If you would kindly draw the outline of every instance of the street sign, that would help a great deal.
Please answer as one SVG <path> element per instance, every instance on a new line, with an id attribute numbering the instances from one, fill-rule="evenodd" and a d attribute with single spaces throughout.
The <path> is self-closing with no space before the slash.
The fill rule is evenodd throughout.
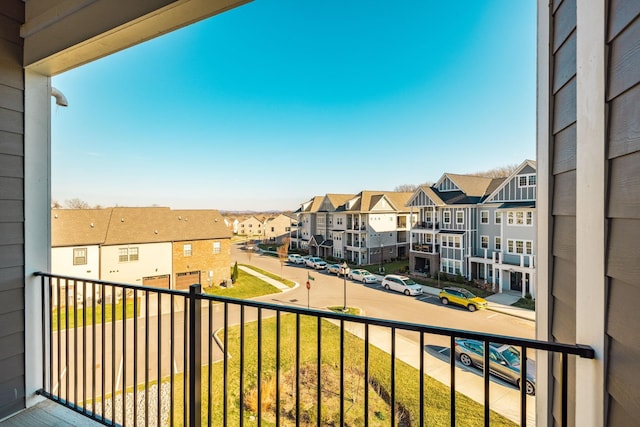
<path id="1" fill-rule="evenodd" d="M 307 290 L 310 290 L 311 286 L 309 280 L 308 282 L 307 280 L 306 285 Z"/>

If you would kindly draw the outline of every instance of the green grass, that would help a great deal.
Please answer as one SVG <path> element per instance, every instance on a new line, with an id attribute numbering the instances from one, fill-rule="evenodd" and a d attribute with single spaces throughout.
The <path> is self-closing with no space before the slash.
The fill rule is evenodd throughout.
<path id="1" fill-rule="evenodd" d="M 337 395 L 340 383 L 340 329 L 326 320 L 321 320 L 321 399 L 317 395 L 317 339 L 318 321 L 314 317 L 300 316 L 300 366 L 296 368 L 296 315 L 282 315 L 280 330 L 280 392 L 281 412 L 280 425 L 294 425 L 296 416 L 302 426 L 316 425 L 317 410 L 321 409 L 322 425 L 339 425 L 339 399 Z M 390 355 L 372 345 L 369 346 L 369 385 L 364 382 L 364 341 L 346 332 L 344 350 L 345 394 L 344 399 L 345 425 L 362 425 L 367 417 L 371 426 L 388 426 L 391 419 L 391 409 L 386 398 L 391 390 Z M 242 403 L 244 425 L 257 425 L 257 384 L 258 380 L 257 347 L 257 322 L 245 324 L 242 330 L 244 341 L 244 358 L 242 367 L 240 363 L 240 327 L 230 328 L 228 332 L 228 412 L 227 425 L 238 425 Z M 420 371 L 396 359 L 395 383 L 396 423 L 402 418 L 410 425 L 418 425 L 420 399 L 423 399 L 426 419 L 429 425 L 450 425 L 450 389 L 427 375 L 420 378 Z M 275 426 L 276 320 L 272 318 L 262 321 L 261 369 L 262 399 L 261 421 L 263 425 Z M 202 376 L 203 393 L 202 404 L 202 423 L 209 419 L 207 389 L 212 391 L 212 408 L 210 416 L 212 425 L 223 425 L 223 362 L 212 365 L 212 380 L 207 388 L 208 369 L 204 366 Z M 466 426 L 483 426 L 483 407 L 459 392 L 456 396 L 456 418 L 464 421 Z M 491 426 L 514 426 L 511 421 L 496 413 L 491 412 Z M 300 378 L 300 412 L 296 413 L 294 402 L 296 375 Z M 174 379 L 174 394 L 182 397 L 182 375 Z M 175 425 L 182 425 L 183 409 L 176 404 Z M 364 413 L 364 387 L 369 389 L 369 413 Z M 244 394 L 239 394 L 240 377 L 244 379 Z M 419 390 L 421 380 L 424 384 L 425 392 L 421 398 Z M 224 331 L 219 338 L 224 341 Z"/>
<path id="2" fill-rule="evenodd" d="M 73 306 L 68 306 L 67 309 L 62 308 L 59 314 L 57 309 L 52 310 L 52 318 L 51 323 L 54 331 L 58 329 L 58 317 L 60 322 L 60 329 L 63 330 L 67 327 L 66 323 L 68 314 L 69 329 L 77 326 L 81 328 L 84 324 L 85 311 L 86 313 L 86 325 L 93 325 L 93 307 L 89 305 L 86 309 L 82 308 L 77 308 L 77 315 L 73 310 Z M 111 322 L 113 319 L 113 306 L 109 303 L 105 303 L 105 322 Z M 126 309 L 126 318 L 134 318 L 134 305 L 132 299 L 128 299 Z M 102 305 L 96 304 L 95 311 L 95 318 L 96 324 L 102 324 Z M 115 320 L 122 320 L 123 316 L 123 302 L 118 302 L 115 307 L 116 312 L 116 316 Z M 140 311 L 140 303 L 137 304 L 138 314 Z"/>
<path id="3" fill-rule="evenodd" d="M 331 306 L 326 308 L 334 312 L 341 313 L 349 314 L 350 315 L 360 315 L 362 311 L 358 308 L 352 307 L 347 307 L 347 311 L 343 312 L 343 306 Z"/>
<path id="4" fill-rule="evenodd" d="M 277 275 L 267 271 L 261 269 L 254 266 L 242 264 L 243 267 L 249 268 L 270 278 L 278 281 L 289 287 L 293 287 L 295 284 L 292 280 L 284 279 Z"/>
<path id="5" fill-rule="evenodd" d="M 530 310 L 535 311 L 535 299 L 520 298 L 516 303 L 512 304 L 512 306 L 526 309 Z"/>
<path id="6" fill-rule="evenodd" d="M 213 295 L 244 299 L 252 298 L 258 296 L 271 294 L 279 292 L 278 289 L 255 276 L 238 269 L 238 280 L 234 283 L 232 287 L 227 288 L 214 286 L 205 288 L 203 288 L 203 293 Z"/>

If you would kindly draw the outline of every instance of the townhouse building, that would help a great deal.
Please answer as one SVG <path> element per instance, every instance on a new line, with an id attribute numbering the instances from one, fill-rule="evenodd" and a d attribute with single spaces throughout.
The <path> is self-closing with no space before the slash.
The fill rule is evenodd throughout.
<path id="1" fill-rule="evenodd" d="M 61 209 L 52 211 L 51 219 L 52 239 L 51 257 L 52 261 L 52 271 L 58 274 L 172 289 L 185 289 L 193 283 L 200 283 L 204 286 L 223 283 L 230 278 L 230 234 L 219 212 L 214 210 L 175 210 L 159 207 L 145 208 L 115 208 L 88 210 Z"/>
<path id="2" fill-rule="evenodd" d="M 299 233 L 296 242 L 299 248 L 307 249 L 313 255 L 343 259 L 358 265 L 371 264 L 406 256 L 408 252 L 408 231 L 412 223 L 409 210 L 405 206 L 412 192 L 393 192 L 363 191 L 357 194 L 328 194 L 324 196 L 316 196 L 304 203 L 296 213 L 299 220 Z"/>
<path id="3" fill-rule="evenodd" d="M 253 237 L 257 237 L 262 238 L 264 231 L 264 220 L 259 219 L 254 216 L 250 216 L 244 219 L 239 222 L 237 229 L 237 234 L 241 236 Z"/>
<path id="4" fill-rule="evenodd" d="M 535 200 L 536 171 L 535 162 L 526 160 L 507 178 L 493 178 L 445 173 L 433 186 L 420 186 L 407 203 L 411 210 L 416 212 L 418 219 L 410 234 L 410 272 L 432 274 L 439 272 L 463 276 L 469 280 L 478 280 L 491 283 L 496 291 L 501 292 L 506 289 L 521 291 L 523 295 L 529 293 L 535 296 L 533 281 L 535 277 Z"/>
<path id="5" fill-rule="evenodd" d="M 269 217 L 265 221 L 263 229 L 263 239 L 268 242 L 280 244 L 285 238 L 290 238 L 292 228 L 297 227 L 297 219 L 294 215 L 287 213 L 282 213 L 273 217 Z"/>

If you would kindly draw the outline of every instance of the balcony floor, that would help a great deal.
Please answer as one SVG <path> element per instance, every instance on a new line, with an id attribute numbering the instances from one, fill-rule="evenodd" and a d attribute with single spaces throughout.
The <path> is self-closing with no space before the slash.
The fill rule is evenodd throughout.
<path id="1" fill-rule="evenodd" d="M 100 426 L 103 425 L 61 405 L 47 399 L 30 408 L 26 409 L 19 413 L 1 422 L 0 427 L 22 427 L 26 426 L 35 427 L 58 427 L 65 426 L 88 427 Z"/>

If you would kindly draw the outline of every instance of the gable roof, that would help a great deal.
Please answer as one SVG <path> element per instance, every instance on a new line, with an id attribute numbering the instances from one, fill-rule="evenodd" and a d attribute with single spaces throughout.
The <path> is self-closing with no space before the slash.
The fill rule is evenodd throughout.
<path id="1" fill-rule="evenodd" d="M 496 196 L 502 189 L 524 169 L 528 167 L 532 168 L 537 174 L 537 165 L 536 161 L 531 160 L 527 159 L 516 168 L 512 173 L 512 174 L 505 178 L 502 178 L 502 181 L 496 186 L 489 193 L 484 200 L 490 200 Z"/>
<path id="2" fill-rule="evenodd" d="M 222 215 L 216 210 L 173 210 L 162 207 L 138 208 L 119 208 L 94 210 L 56 210 L 52 217 L 52 247 L 73 246 L 82 244 L 109 245 L 152 243 L 230 238 L 232 233 L 225 225 Z"/>
<path id="3" fill-rule="evenodd" d="M 463 193 L 470 197 L 481 197 L 487 194 L 487 189 L 491 184 L 493 179 L 491 178 L 476 176 L 445 173 L 443 177 L 437 182 L 440 183 L 446 175 Z M 437 187 L 436 183 L 435 187 Z"/>
<path id="4" fill-rule="evenodd" d="M 383 198 L 389 202 L 391 212 L 392 211 L 406 211 L 406 204 L 412 195 L 414 193 L 408 192 L 395 192 L 373 191 L 362 191 L 346 202 L 353 201 L 355 202 L 347 209 L 346 204 L 342 206 L 342 210 L 345 210 L 357 212 L 370 212 Z"/>

